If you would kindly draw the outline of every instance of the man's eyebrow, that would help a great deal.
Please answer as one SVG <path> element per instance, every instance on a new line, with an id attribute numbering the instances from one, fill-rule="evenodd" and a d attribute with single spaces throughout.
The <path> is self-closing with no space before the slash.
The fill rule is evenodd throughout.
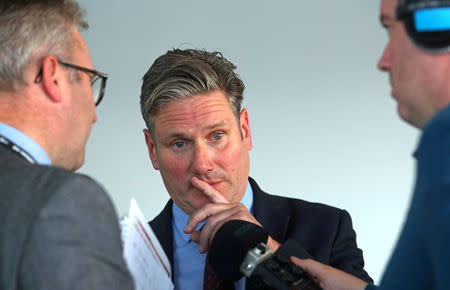
<path id="1" fill-rule="evenodd" d="M 222 121 L 219 121 L 215 123 L 208 126 L 207 125 L 207 129 L 213 129 L 219 127 L 223 127 L 227 125 L 229 123 L 224 120 L 220 120 Z"/>
<path id="2" fill-rule="evenodd" d="M 188 139 L 187 135 L 185 133 L 181 132 L 176 132 L 172 133 L 165 137 L 168 139 Z M 229 123 L 223 120 L 222 120 L 205 127 L 207 130 L 211 130 L 220 127 L 224 127 L 228 125 Z"/>
<path id="3" fill-rule="evenodd" d="M 186 135 L 185 134 L 176 132 L 177 133 L 173 133 L 167 136 L 166 138 L 169 139 L 185 139 L 186 137 Z"/>

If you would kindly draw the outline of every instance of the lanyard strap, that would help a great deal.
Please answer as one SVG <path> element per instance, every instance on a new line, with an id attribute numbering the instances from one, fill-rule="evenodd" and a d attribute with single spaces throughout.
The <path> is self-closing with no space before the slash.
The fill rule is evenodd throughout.
<path id="1" fill-rule="evenodd" d="M 33 164 L 35 164 L 37 163 L 35 159 L 28 153 L 5 137 L 0 135 L 0 145 L 2 145 L 14 151 L 23 157 L 28 161 Z"/>

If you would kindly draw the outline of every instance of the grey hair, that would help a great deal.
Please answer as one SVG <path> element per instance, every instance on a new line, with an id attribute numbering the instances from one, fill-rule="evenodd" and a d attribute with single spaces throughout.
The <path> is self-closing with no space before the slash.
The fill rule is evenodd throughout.
<path id="1" fill-rule="evenodd" d="M 54 55 L 60 58 L 71 59 L 71 47 L 76 44 L 72 36 L 72 27 L 82 30 L 88 28 L 88 24 L 84 19 L 85 11 L 81 9 L 77 2 L 70 0 L 7 0 L 0 2 L 0 91 L 9 91 L 14 90 L 21 85 L 26 85 L 26 81 L 24 72 L 29 65 L 39 65 L 38 62 L 48 55 Z"/>
<path id="2" fill-rule="evenodd" d="M 143 78 L 140 100 L 141 108 L 141 112 L 147 127 L 153 138 L 154 124 L 154 117 L 159 111 L 163 105 L 169 102 L 195 96 L 217 90 L 223 91 L 227 96 L 234 114 L 239 124 L 239 118 L 245 85 L 235 72 L 236 66 L 229 61 L 219 52 L 209 52 L 202 50 L 188 49 L 186 50 L 174 49 L 156 59 Z"/>

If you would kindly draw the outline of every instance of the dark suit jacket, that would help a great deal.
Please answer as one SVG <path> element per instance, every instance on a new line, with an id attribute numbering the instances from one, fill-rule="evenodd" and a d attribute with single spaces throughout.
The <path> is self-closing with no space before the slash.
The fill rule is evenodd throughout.
<path id="1" fill-rule="evenodd" d="M 133 289 L 133 282 L 123 259 L 117 216 L 110 200 L 102 188 L 90 178 L 55 167 L 35 165 L 30 163 L 15 152 L 0 145 L 0 290 L 37 289 L 53 290 L 78 289 L 82 290 L 95 289 Z"/>
<path id="2" fill-rule="evenodd" d="M 262 191 L 253 179 L 248 178 L 254 192 L 253 211 L 254 216 L 269 234 L 273 238 L 282 244 L 289 240 L 293 240 L 300 246 L 294 249 L 289 248 L 290 254 L 302 258 L 311 258 L 354 275 L 368 282 L 373 281 L 363 269 L 364 263 L 362 252 L 356 245 L 356 235 L 352 227 L 351 218 L 347 211 L 322 204 L 309 202 L 301 200 L 271 195 Z M 162 212 L 149 223 L 162 245 L 173 267 L 173 250 L 172 209 L 172 199 L 166 205 Z M 287 250 L 281 247 L 280 251 Z"/>

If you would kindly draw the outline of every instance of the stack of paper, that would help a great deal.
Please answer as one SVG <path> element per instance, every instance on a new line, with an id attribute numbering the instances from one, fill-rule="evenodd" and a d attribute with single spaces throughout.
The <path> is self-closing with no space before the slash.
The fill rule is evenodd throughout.
<path id="1" fill-rule="evenodd" d="M 170 290 L 174 288 L 171 278 L 172 274 L 170 263 L 153 231 L 148 224 L 136 201 L 132 199 L 128 216 L 121 221 L 122 234 L 122 238 L 124 246 L 124 255 L 128 268 L 134 279 L 136 290 L 148 290 L 153 289 Z"/>

